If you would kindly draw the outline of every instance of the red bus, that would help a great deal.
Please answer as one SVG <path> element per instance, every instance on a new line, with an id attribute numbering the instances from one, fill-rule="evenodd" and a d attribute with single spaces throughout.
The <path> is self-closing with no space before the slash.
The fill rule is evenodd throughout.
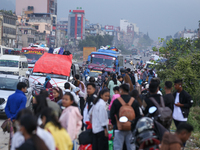
<path id="1" fill-rule="evenodd" d="M 36 61 L 45 53 L 49 51 L 48 50 L 44 48 L 40 47 L 26 47 L 22 48 L 22 53 L 27 57 L 28 63 L 28 67 L 29 69 L 33 69 Z"/>

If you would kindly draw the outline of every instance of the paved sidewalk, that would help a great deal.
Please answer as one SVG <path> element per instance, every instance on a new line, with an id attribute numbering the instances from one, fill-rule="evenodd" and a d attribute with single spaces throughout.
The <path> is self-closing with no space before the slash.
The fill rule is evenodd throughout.
<path id="1" fill-rule="evenodd" d="M 9 135 L 8 133 L 4 133 L 2 129 L 1 128 L 1 126 L 0 128 L 0 150 L 8 150 Z M 1 118 L 0 122 L 0 126 L 2 125 L 2 123 L 6 120 L 2 120 Z"/>

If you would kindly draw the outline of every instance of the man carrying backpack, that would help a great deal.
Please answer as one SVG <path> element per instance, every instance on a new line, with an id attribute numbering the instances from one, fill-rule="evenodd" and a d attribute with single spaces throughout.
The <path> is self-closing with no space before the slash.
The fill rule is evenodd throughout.
<path id="1" fill-rule="evenodd" d="M 149 97 L 147 97 L 143 103 L 143 107 L 145 108 L 144 113 L 144 115 L 147 115 L 149 111 L 149 108 L 153 106 L 157 107 L 157 111 L 154 114 L 154 116 L 155 120 L 162 124 L 166 129 L 169 129 L 172 121 L 172 111 L 169 107 L 165 107 L 165 103 L 163 97 L 159 94 L 157 94 L 157 93 L 159 89 L 159 83 L 157 82 L 151 82 L 149 86 L 149 90 L 150 94 Z"/>
<path id="2" fill-rule="evenodd" d="M 124 127 L 122 124 L 122 127 L 119 121 L 119 117 L 123 116 L 123 115 L 127 117 L 128 118 L 135 115 L 134 119 L 140 117 L 139 105 L 138 102 L 129 96 L 129 85 L 125 84 L 122 84 L 120 87 L 119 92 L 120 90 L 121 99 L 117 99 L 113 102 L 110 113 L 111 121 L 114 127 L 115 132 L 114 133 L 115 136 L 114 141 L 114 150 L 122 150 L 124 142 L 126 143 L 127 150 L 134 150 L 135 148 L 134 144 L 132 144 L 130 143 L 130 139 L 132 135 L 130 128 L 131 124 L 132 123 L 128 122 L 126 123 L 130 123 L 129 126 Z M 130 116 L 125 114 L 131 114 Z M 130 105 L 125 105 L 128 104 Z"/>

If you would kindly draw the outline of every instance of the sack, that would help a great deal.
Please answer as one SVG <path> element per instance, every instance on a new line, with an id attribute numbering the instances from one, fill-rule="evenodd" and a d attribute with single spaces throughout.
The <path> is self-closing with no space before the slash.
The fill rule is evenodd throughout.
<path id="1" fill-rule="evenodd" d="M 92 150 L 92 145 L 90 144 L 86 145 L 80 145 L 79 149 L 77 150 Z"/>
<path id="2" fill-rule="evenodd" d="M 63 55 L 69 55 L 72 54 L 68 51 L 65 51 L 64 50 Z"/>
<path id="3" fill-rule="evenodd" d="M 154 104 L 157 108 L 157 110 L 155 114 L 154 115 L 155 117 L 154 118 L 167 129 L 169 129 L 171 125 L 173 117 L 172 119 L 172 111 L 169 107 L 165 107 L 164 100 L 162 96 L 160 98 L 161 105 L 158 104 L 156 100 L 152 97 L 150 97 L 150 99 Z"/>
<path id="4" fill-rule="evenodd" d="M 93 129 L 89 129 L 89 130 L 84 131 L 80 134 L 78 140 L 79 138 L 79 144 L 82 145 L 92 144 L 93 135 L 92 130 Z"/>
<path id="5" fill-rule="evenodd" d="M 10 133 L 11 132 L 11 128 L 13 125 L 12 121 L 7 119 L 8 120 L 6 120 L 2 123 L 1 127 L 3 131 L 3 132 L 7 132 Z"/>
<path id="6" fill-rule="evenodd" d="M 119 111 L 119 118 L 121 118 L 123 116 L 127 117 L 129 121 L 124 123 L 120 122 L 119 121 L 117 117 L 118 116 L 115 116 L 116 118 L 118 130 L 126 131 L 130 131 L 131 129 L 131 121 L 135 119 L 135 112 L 131 105 L 132 105 L 135 99 L 133 98 L 130 99 L 128 103 L 125 103 L 123 99 L 120 96 L 118 99 L 122 106 L 121 107 Z"/>

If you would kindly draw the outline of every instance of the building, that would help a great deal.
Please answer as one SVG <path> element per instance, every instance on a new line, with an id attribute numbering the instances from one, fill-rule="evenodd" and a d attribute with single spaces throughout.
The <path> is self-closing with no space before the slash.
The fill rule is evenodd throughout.
<path id="1" fill-rule="evenodd" d="M 139 27 L 137 27 L 135 23 L 129 23 L 128 20 L 122 19 L 120 21 L 120 31 L 127 33 L 128 25 L 129 27 L 132 26 L 134 27 L 134 32 L 139 35 Z"/>
<path id="2" fill-rule="evenodd" d="M 31 26 L 32 25 L 29 25 L 25 26 L 19 26 L 19 29 L 22 34 L 22 43 L 23 47 L 27 47 L 28 46 L 32 43 L 35 43 L 36 42 L 36 38 L 35 33 L 36 35 L 36 31 L 35 27 Z"/>
<path id="3" fill-rule="evenodd" d="M 76 40 L 84 39 L 85 37 L 85 11 L 83 10 L 75 10 L 71 11 L 70 9 L 68 19 L 68 38 L 71 39 L 78 39 Z"/>
<path id="4" fill-rule="evenodd" d="M 66 42 L 66 32 L 67 31 L 63 30 L 58 29 L 57 32 L 56 37 L 57 43 L 56 41 L 57 47 L 61 47 L 65 48 Z"/>
<path id="5" fill-rule="evenodd" d="M 27 16 L 29 15 L 27 14 L 38 13 L 49 13 L 55 15 L 57 15 L 57 0 L 16 0 L 16 15 Z"/>
<path id="6" fill-rule="evenodd" d="M 0 12 L 0 45 L 2 45 L 14 48 L 16 47 L 16 24 L 17 16 L 16 16 L 13 14 L 9 13 L 5 11 L 6 12 Z"/>
<path id="7" fill-rule="evenodd" d="M 36 30 L 40 33 L 47 33 L 45 34 L 49 35 L 49 41 L 50 43 L 46 44 L 50 47 L 56 47 L 56 31 L 57 17 L 58 16 L 47 13 L 34 13 L 30 15 L 29 21 L 28 23 L 35 26 Z"/>

